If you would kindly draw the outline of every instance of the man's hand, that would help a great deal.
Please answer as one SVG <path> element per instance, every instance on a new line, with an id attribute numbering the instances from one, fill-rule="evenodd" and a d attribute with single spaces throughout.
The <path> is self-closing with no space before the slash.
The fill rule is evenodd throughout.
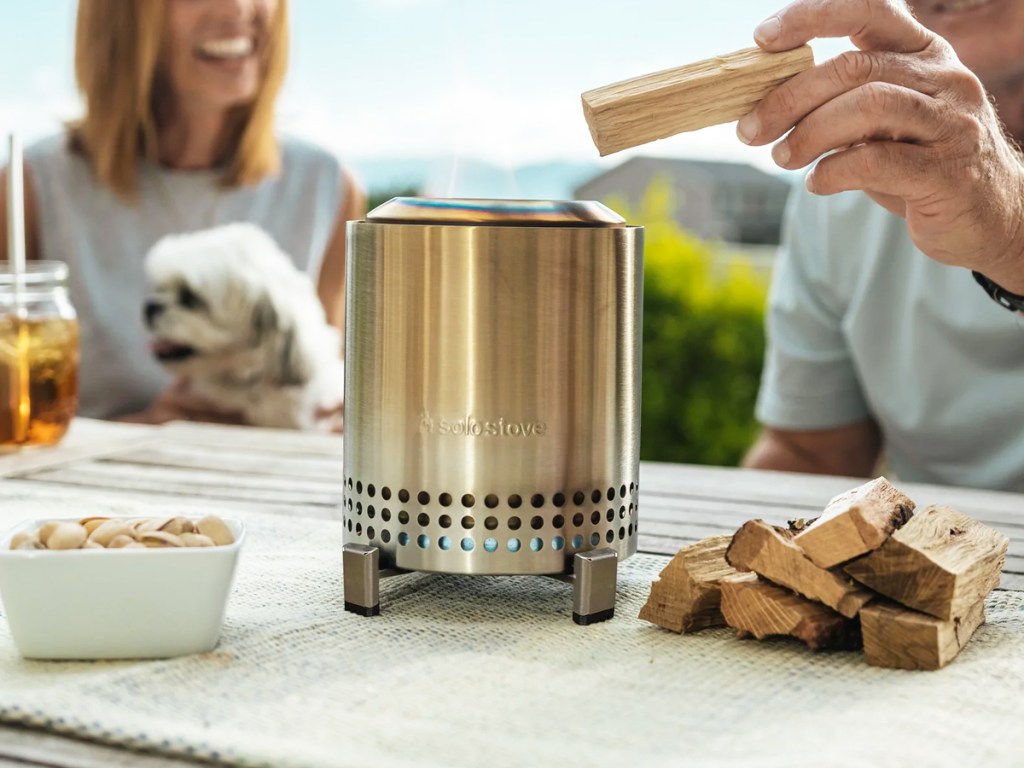
<path id="1" fill-rule="evenodd" d="M 784 51 L 821 37 L 849 37 L 858 48 L 792 78 L 769 95 L 737 127 L 741 139 L 756 146 L 770 143 L 790 132 L 772 151 L 777 164 L 786 169 L 800 169 L 823 157 L 806 180 L 809 191 L 823 195 L 861 189 L 887 209 L 905 218 L 913 241 L 922 252 L 939 262 L 978 270 L 1012 292 L 1024 294 L 1024 163 L 1018 150 L 1007 137 L 980 81 L 959 60 L 949 44 L 917 22 L 900 0 L 798 0 L 758 27 L 754 38 L 766 51 Z"/>
<path id="2" fill-rule="evenodd" d="M 180 377 L 166 390 L 156 400 L 146 411 L 124 417 L 119 420 L 134 423 L 158 424 L 179 420 L 207 422 L 225 424 L 242 424 L 242 414 L 217 410 L 213 405 L 191 393 L 188 380 Z"/>

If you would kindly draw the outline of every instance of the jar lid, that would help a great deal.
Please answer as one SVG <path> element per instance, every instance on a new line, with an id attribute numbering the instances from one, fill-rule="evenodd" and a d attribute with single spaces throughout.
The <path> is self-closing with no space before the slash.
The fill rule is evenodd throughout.
<path id="1" fill-rule="evenodd" d="M 379 206 L 367 215 L 366 220 L 373 223 L 501 226 L 570 227 L 624 227 L 626 222 L 621 216 L 599 202 L 589 201 L 488 200 L 476 199 L 442 199 L 397 197 Z"/>
<path id="2" fill-rule="evenodd" d="M 68 278 L 68 266 L 62 261 L 28 261 L 25 266 L 25 271 L 23 275 L 23 285 L 27 287 L 63 283 Z M 9 261 L 0 262 L 0 287 L 14 286 L 15 276 Z"/>

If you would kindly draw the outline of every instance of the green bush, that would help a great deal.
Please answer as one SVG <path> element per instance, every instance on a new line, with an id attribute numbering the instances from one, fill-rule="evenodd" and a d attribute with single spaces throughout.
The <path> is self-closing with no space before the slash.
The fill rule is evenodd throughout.
<path id="1" fill-rule="evenodd" d="M 689 235 L 672 220 L 673 200 L 668 183 L 653 183 L 638 211 L 626 211 L 621 203 L 611 202 L 612 207 L 645 227 L 645 243 L 641 457 L 645 460 L 721 465 L 737 465 L 759 430 L 753 414 L 764 354 L 763 314 L 767 293 L 767 280 L 756 273 L 750 264 L 736 257 L 723 266 L 721 249 Z"/>

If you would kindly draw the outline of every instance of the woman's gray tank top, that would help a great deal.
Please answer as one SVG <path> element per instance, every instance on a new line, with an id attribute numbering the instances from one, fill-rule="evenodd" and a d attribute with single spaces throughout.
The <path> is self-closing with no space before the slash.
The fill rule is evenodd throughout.
<path id="1" fill-rule="evenodd" d="M 81 336 L 80 415 L 97 418 L 112 418 L 146 409 L 173 380 L 152 358 L 140 313 L 146 292 L 144 257 L 153 244 L 165 235 L 192 231 L 237 221 L 254 222 L 269 232 L 300 269 L 316 279 L 342 203 L 344 180 L 338 159 L 326 151 L 297 139 L 281 138 L 282 165 L 279 173 L 255 185 L 229 189 L 219 186 L 219 171 L 171 171 L 146 162 L 140 166 L 138 199 L 126 204 L 96 180 L 86 160 L 68 149 L 66 137 L 61 135 L 39 141 L 25 151 L 37 214 L 41 258 L 64 261 L 69 265 L 71 298 L 79 317 Z"/>

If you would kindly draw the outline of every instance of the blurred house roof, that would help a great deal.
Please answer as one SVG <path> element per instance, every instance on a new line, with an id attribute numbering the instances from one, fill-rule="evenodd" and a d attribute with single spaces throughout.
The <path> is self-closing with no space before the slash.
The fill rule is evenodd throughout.
<path id="1" fill-rule="evenodd" d="M 738 243 L 777 244 L 780 238 L 783 212 L 791 185 L 787 180 L 743 163 L 639 156 L 632 158 L 576 187 L 576 199 L 606 200 L 619 197 L 636 210 L 652 183 L 666 179 L 674 193 L 674 217 L 679 224 L 702 238 Z"/>
<path id="2" fill-rule="evenodd" d="M 702 179 L 709 182 L 742 185 L 763 185 L 787 192 L 791 186 L 785 179 L 765 172 L 749 164 L 723 161 L 708 161 L 692 159 L 639 156 L 629 159 L 617 166 L 592 178 L 577 188 L 577 197 L 582 198 L 589 189 L 600 188 L 622 176 L 667 174 L 688 179 Z"/>

